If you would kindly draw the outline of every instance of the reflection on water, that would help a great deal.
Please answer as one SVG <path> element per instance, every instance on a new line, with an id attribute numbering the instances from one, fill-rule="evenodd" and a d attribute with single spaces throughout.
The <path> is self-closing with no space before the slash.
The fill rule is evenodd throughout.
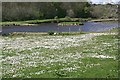
<path id="1" fill-rule="evenodd" d="M 113 28 L 114 28 L 118 27 L 118 23 L 116 22 L 110 22 L 112 23 L 104 22 L 105 23 L 101 22 L 85 22 L 84 25 L 78 26 L 57 26 L 57 24 L 56 23 L 42 24 L 41 24 L 37 26 L 21 26 L 23 27 L 19 26 L 15 26 L 7 27 L 3 27 L 2 32 L 2 33 L 6 33 L 19 32 L 46 32 L 50 31 L 65 32 L 81 32 L 79 31 L 86 32 L 100 32 L 112 29 Z"/>

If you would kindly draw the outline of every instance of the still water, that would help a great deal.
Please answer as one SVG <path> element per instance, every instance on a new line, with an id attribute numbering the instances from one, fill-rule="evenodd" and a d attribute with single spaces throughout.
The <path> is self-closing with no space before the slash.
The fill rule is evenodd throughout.
<path id="1" fill-rule="evenodd" d="M 35 26 L 15 26 L 3 27 L 2 29 L 2 33 L 6 33 L 19 32 L 46 32 L 50 31 L 65 32 L 81 32 L 79 31 L 86 32 L 101 32 L 106 31 L 111 29 L 116 28 L 118 27 L 118 23 L 116 22 L 85 22 L 84 25 L 76 26 L 57 26 L 57 24 L 56 23 L 42 24 Z"/>

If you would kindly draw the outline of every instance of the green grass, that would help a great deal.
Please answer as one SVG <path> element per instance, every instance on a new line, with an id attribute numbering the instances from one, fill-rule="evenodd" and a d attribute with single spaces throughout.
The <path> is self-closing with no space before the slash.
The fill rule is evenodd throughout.
<path id="1" fill-rule="evenodd" d="M 0 25 L 11 25 L 15 24 L 19 25 L 25 23 L 22 21 L 18 21 L 14 22 L 0 22 Z"/>
<path id="2" fill-rule="evenodd" d="M 48 32 L 48 35 L 53 36 L 67 36 L 78 35 L 87 34 L 89 32 L 57 32 L 51 31 L 53 32 Z M 51 33 L 53 34 L 50 34 Z M 55 33 L 55 34 L 54 35 L 54 33 Z M 45 34 L 45 36 L 46 36 L 46 35 Z"/>
<path id="3" fill-rule="evenodd" d="M 104 35 L 96 37 L 93 38 L 92 41 L 87 41 L 79 42 L 80 45 L 81 43 L 84 45 L 78 46 L 72 46 L 60 49 L 52 49 L 41 47 L 36 47 L 29 50 L 30 49 L 25 49 L 21 51 L 20 51 L 16 49 L 6 49 L 5 46 L 2 50 L 2 58 L 7 60 L 5 62 L 4 60 L 2 64 L 3 68 L 3 78 L 9 78 L 14 76 L 12 75 L 17 75 L 16 78 L 25 78 L 29 77 L 34 78 L 118 78 L 118 40 L 117 35 L 112 35 L 108 34 L 110 35 Z M 25 40 L 29 40 L 33 43 L 31 40 L 34 37 L 32 36 L 36 37 L 35 40 L 41 38 L 37 38 L 39 37 L 43 38 L 50 40 L 54 38 L 52 37 L 57 37 L 60 36 L 62 40 L 62 36 L 66 37 L 71 36 L 77 36 L 81 34 L 79 33 L 62 33 L 58 35 L 53 35 L 48 38 L 45 37 L 50 35 L 46 34 L 47 35 L 35 35 L 37 34 L 29 35 L 24 34 L 22 35 L 13 35 L 4 37 L 4 35 L 2 38 L 9 41 L 13 41 L 19 38 L 24 38 Z M 109 58 L 101 58 L 89 57 L 92 55 L 100 55 L 115 56 L 116 58 L 117 59 Z M 28 66 L 29 64 L 26 62 L 36 62 L 37 64 L 37 66 L 33 66 L 35 64 L 32 64 L 32 66 Z M 20 61 L 20 64 L 10 64 L 13 63 L 9 61 L 14 61 L 15 59 L 15 62 Z M 17 61 L 16 57 L 14 60 L 14 58 L 15 56 L 19 56 Z M 114 32 L 118 31 L 116 29 L 112 31 Z M 10 71 L 8 70 L 14 70 L 14 72 Z M 41 53 L 39 54 L 33 54 L 35 53 Z M 9 73 L 5 73 L 8 71 L 9 71 Z M 55 40 L 57 38 L 53 39 Z M 11 60 L 8 59 L 11 58 Z"/>
<path id="4" fill-rule="evenodd" d="M 101 58 L 95 58 L 87 57 L 87 55 L 95 54 L 102 55 L 117 56 L 118 54 L 117 49 L 118 51 L 117 44 L 117 39 L 116 35 L 103 35 L 105 36 L 94 37 L 91 43 L 84 42 L 84 45 L 80 46 L 73 47 L 73 46 L 67 48 L 59 49 L 55 49 L 37 48 L 33 48 L 32 50 L 28 50 L 18 51 L 12 50 L 6 51 L 8 50 L 3 50 L 4 58 L 8 57 L 9 56 L 15 56 L 19 53 L 21 55 L 31 55 L 32 53 L 41 52 L 42 52 L 41 54 L 37 54 L 38 58 L 38 61 L 37 60 L 37 58 L 32 58 L 36 55 L 33 55 L 31 58 L 27 57 L 19 62 L 22 63 L 17 65 L 17 66 L 21 67 L 25 66 L 22 64 L 26 64 L 26 62 L 32 61 L 38 62 L 38 63 L 37 66 L 37 67 L 30 66 L 25 68 L 18 68 L 16 71 L 16 72 L 9 74 L 3 74 L 3 77 L 7 77 L 7 78 L 11 77 L 16 74 L 20 74 L 22 75 L 17 75 L 17 79 L 18 77 L 27 78 L 25 77 L 39 78 L 117 78 L 118 76 L 118 63 L 117 59 Z M 6 71 L 6 69 L 13 68 L 15 69 L 17 67 L 13 64 L 12 64 L 4 62 L 3 65 L 4 68 L 3 71 Z M 41 63 L 40 64 L 41 60 L 46 61 L 48 61 L 48 63 L 44 64 L 45 63 Z M 104 44 L 102 43 L 109 43 L 110 45 L 111 46 Z M 81 56 L 84 58 L 79 57 L 78 53 L 82 55 Z M 58 62 L 49 62 L 50 60 L 56 61 Z M 74 68 L 75 68 L 75 70 L 73 69 L 73 70 L 70 68 Z M 42 56 L 43 58 L 43 59 L 41 58 Z M 70 72 L 69 69 L 70 69 L 71 69 Z M 20 36 L 15 36 L 18 37 Z M 51 56 L 53 55 L 54 57 Z M 79 67 L 77 68 L 75 67 Z M 65 70 L 66 68 L 67 70 Z M 68 57 L 69 56 L 71 57 Z M 65 61 L 67 62 L 64 62 Z M 6 68 L 7 67 L 9 68 Z"/>
<path id="5" fill-rule="evenodd" d="M 63 32 L 65 33 L 60 33 L 57 35 L 63 36 L 67 36 L 76 35 L 87 34 L 87 32 L 69 32 L 71 33 L 67 32 Z"/>
<path id="6" fill-rule="evenodd" d="M 93 19 L 90 21 L 97 22 L 103 22 L 114 21 L 118 21 L 118 19 Z"/>
<path id="7" fill-rule="evenodd" d="M 68 36 L 77 35 L 88 34 L 90 32 L 56 32 L 52 31 L 53 33 L 57 33 L 55 34 L 50 35 L 50 33 L 51 31 L 47 33 L 36 33 L 32 32 L 34 33 L 27 32 L 23 33 L 25 32 L 17 32 L 8 34 L 4 34 L 1 36 L 8 37 L 12 37 L 10 38 L 15 37 L 26 37 L 26 35 L 29 36 Z"/>
<path id="8" fill-rule="evenodd" d="M 98 19 L 84 18 L 68 18 L 70 19 L 66 18 L 60 18 L 56 19 L 50 19 L 38 20 L 34 20 L 20 21 L 12 21 L 0 22 L 0 25 L 5 26 L 26 26 L 38 24 L 45 23 L 55 23 L 66 22 L 72 22 L 72 23 L 76 22 L 78 25 L 77 21 L 78 23 L 80 21 L 79 25 L 80 24 L 83 24 L 80 22 L 88 21 L 93 21 L 97 22 L 106 21 L 114 21 L 114 19 Z M 66 23 L 68 24 L 70 23 Z"/>
<path id="9" fill-rule="evenodd" d="M 83 21 L 88 21 L 89 19 L 75 18 L 69 18 L 71 19 L 63 18 L 59 18 L 57 19 L 50 19 L 38 20 L 34 20 L 20 21 L 15 21 L 9 22 L 11 21 L 7 22 L 0 22 L 0 25 L 5 26 L 12 26 L 10 25 L 15 26 L 26 26 L 38 24 L 45 23 L 54 23 L 65 22 L 70 21 L 74 22 Z"/>
<path id="10" fill-rule="evenodd" d="M 35 24 L 30 24 L 24 21 L 16 21 L 14 22 L 0 22 L 0 25 L 5 26 L 28 26 L 33 25 Z"/>

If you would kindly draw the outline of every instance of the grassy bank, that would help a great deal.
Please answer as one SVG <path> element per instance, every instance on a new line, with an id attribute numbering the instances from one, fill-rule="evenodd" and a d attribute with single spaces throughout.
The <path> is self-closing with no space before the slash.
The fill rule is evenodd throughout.
<path id="1" fill-rule="evenodd" d="M 17 36 L 21 36 L 21 37 L 26 35 L 29 36 L 66 36 L 77 35 L 88 34 L 90 32 L 60 32 L 62 33 L 58 32 L 51 31 L 49 32 L 44 33 L 46 32 L 41 33 L 43 32 L 17 32 L 6 34 L 2 34 L 2 36 L 7 37 Z"/>
<path id="2" fill-rule="evenodd" d="M 96 22 L 102 22 L 113 21 L 118 21 L 118 19 L 93 19 L 89 21 Z"/>
<path id="3" fill-rule="evenodd" d="M 61 24 L 65 25 L 63 24 L 68 25 L 66 24 L 70 25 L 71 23 L 71 25 L 75 23 L 76 23 L 77 26 L 77 23 L 79 25 L 83 24 L 81 23 L 87 21 L 100 22 L 113 21 L 117 21 L 117 19 L 97 19 L 85 18 L 87 19 L 83 18 L 71 18 L 67 17 L 69 18 L 64 18 L 52 19 L 38 20 L 32 20 L 24 21 L 20 21 L 6 22 L 0 22 L 0 25 L 5 26 L 34 26 L 38 24 L 45 23 L 61 23 L 58 25 L 63 25 Z M 79 22 L 80 23 L 78 23 L 78 22 Z"/>
<path id="4" fill-rule="evenodd" d="M 23 21 L 9 22 L 0 22 L 0 25 L 5 26 L 26 26 L 38 24 L 45 23 L 53 23 L 66 22 L 76 22 L 81 21 L 81 22 L 90 20 L 89 19 L 75 18 L 60 18 L 58 19 L 52 19 L 38 20 L 33 20 Z"/>
<path id="5" fill-rule="evenodd" d="M 0 22 L 0 25 L 5 26 L 29 26 L 37 24 L 46 23 L 53 23 L 66 22 L 81 22 L 91 20 L 88 18 L 84 19 L 80 18 L 71 18 L 67 17 L 69 18 L 64 18 L 52 19 L 38 20 L 32 20 L 24 21 L 20 21 L 6 22 Z"/>
<path id="6" fill-rule="evenodd" d="M 68 24 L 72 24 L 70 23 L 66 23 L 68 22 L 72 22 L 73 25 L 74 23 L 74 22 L 79 25 L 83 24 L 81 23 L 83 22 L 88 21 L 99 22 L 112 21 L 117 21 L 117 19 L 97 19 L 85 18 L 87 19 L 83 18 L 71 18 L 67 17 L 69 18 L 62 18 L 56 19 L 52 19 L 38 20 L 32 20 L 24 21 L 20 21 L 6 22 L 0 22 L 0 25 L 5 26 L 34 26 L 38 24 L 45 23 L 60 23 L 60 25 L 65 24 L 65 25 Z M 80 23 L 78 23 L 79 21 Z"/>
<path id="7" fill-rule="evenodd" d="M 32 26 L 36 24 L 30 24 L 24 21 L 17 21 L 15 22 L 0 22 L 0 25 L 4 27 L 5 26 Z"/>

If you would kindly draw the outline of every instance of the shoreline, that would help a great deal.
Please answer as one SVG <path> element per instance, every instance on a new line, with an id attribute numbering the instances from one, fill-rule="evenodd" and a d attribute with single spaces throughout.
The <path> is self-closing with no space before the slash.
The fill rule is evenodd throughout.
<path id="1" fill-rule="evenodd" d="M 16 26 L 22 26 L 20 27 L 25 26 L 35 26 L 39 24 L 46 23 L 58 23 L 59 24 L 61 22 L 81 22 L 79 23 L 84 22 L 100 22 L 113 21 L 118 21 L 118 19 L 97 19 L 83 18 L 70 18 L 69 20 L 65 18 L 62 18 L 58 19 L 52 19 L 38 20 L 32 20 L 24 21 L 20 21 L 6 22 L 0 22 L 0 25 L 3 27 Z"/>
<path id="2" fill-rule="evenodd" d="M 94 19 L 90 21 L 92 22 L 101 22 L 112 21 L 118 21 L 118 19 L 96 19 L 94 20 Z"/>

